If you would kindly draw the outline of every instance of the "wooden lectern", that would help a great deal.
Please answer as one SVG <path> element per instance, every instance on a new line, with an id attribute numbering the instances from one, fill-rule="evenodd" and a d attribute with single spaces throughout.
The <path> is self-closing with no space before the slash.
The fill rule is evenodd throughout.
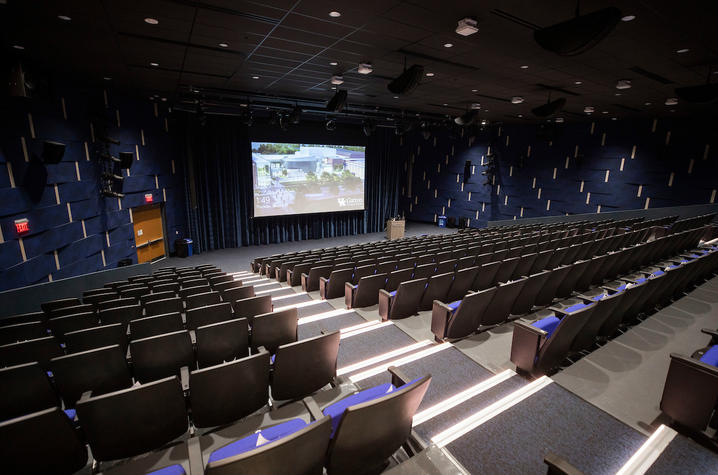
<path id="1" fill-rule="evenodd" d="M 405 220 L 403 219 L 399 220 L 395 219 L 391 219 L 386 222 L 386 227 L 387 239 L 392 240 L 399 239 L 404 237 L 405 225 Z"/>

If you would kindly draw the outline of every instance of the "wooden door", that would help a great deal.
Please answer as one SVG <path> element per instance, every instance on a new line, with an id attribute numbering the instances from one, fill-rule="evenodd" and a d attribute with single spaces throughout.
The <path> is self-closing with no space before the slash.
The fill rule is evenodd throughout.
<path id="1" fill-rule="evenodd" d="M 159 204 L 137 207 L 132 210 L 136 246 L 138 263 L 148 262 L 165 256 L 165 244 L 163 224 L 161 209 Z"/>

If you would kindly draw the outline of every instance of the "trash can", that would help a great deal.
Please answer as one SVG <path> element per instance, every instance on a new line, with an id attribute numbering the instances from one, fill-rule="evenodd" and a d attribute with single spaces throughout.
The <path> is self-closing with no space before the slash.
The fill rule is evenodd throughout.
<path id="1" fill-rule="evenodd" d="M 437 223 L 438 227 L 446 227 L 447 221 L 447 217 L 444 215 L 438 216 Z"/>
<path id="2" fill-rule="evenodd" d="M 185 257 L 192 256 L 193 252 L 193 241 L 190 239 L 184 238 L 186 239 L 177 239 L 175 242 L 175 252 L 177 257 Z"/>

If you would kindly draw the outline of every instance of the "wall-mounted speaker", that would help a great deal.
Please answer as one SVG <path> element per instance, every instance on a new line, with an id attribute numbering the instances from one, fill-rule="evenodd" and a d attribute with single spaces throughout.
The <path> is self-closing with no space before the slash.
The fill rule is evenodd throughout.
<path id="1" fill-rule="evenodd" d="M 419 85 L 420 81 L 424 74 L 424 67 L 420 65 L 413 65 L 399 76 L 390 82 L 387 87 L 390 92 L 397 94 L 408 94 L 412 91 Z"/>
<path id="2" fill-rule="evenodd" d="M 23 178 L 23 186 L 27 192 L 31 200 L 35 203 L 40 201 L 47 185 L 47 170 L 41 159 L 34 154 L 33 155 L 25 171 Z"/>
<path id="3" fill-rule="evenodd" d="M 131 152 L 120 152 L 119 155 L 119 160 L 120 160 L 119 164 L 120 168 L 124 169 L 128 169 L 131 167 L 134 160 L 134 154 Z"/>
<path id="4" fill-rule="evenodd" d="M 580 54 L 594 47 L 614 29 L 622 17 L 621 11 L 615 7 L 609 7 L 584 15 L 577 16 L 569 20 L 544 28 L 534 31 L 534 40 L 543 48 L 562 56 L 570 56 Z"/>
<path id="5" fill-rule="evenodd" d="M 341 112 L 346 105 L 347 97 L 347 90 L 338 90 L 328 103 L 326 109 L 332 112 Z"/>
<path id="6" fill-rule="evenodd" d="M 65 144 L 53 141 L 43 141 L 43 147 L 42 158 L 45 164 L 55 164 L 59 163 L 64 155 L 65 151 Z"/>
<path id="7" fill-rule="evenodd" d="M 472 164 L 471 161 L 467 160 L 466 162 L 465 160 L 463 179 L 463 183 L 466 184 L 468 183 L 471 175 L 471 168 Z"/>
<path id="8" fill-rule="evenodd" d="M 468 226 L 468 218 L 464 217 L 460 217 L 458 227 L 461 229 L 467 228 Z"/>

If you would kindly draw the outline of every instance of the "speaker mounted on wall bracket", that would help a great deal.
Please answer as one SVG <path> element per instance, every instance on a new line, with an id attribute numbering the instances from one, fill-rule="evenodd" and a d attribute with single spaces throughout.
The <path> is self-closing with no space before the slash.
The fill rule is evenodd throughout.
<path id="1" fill-rule="evenodd" d="M 33 152 L 32 157 L 25 170 L 23 178 L 23 185 L 30 198 L 33 203 L 38 203 L 42 198 L 47 184 L 48 172 L 42 160 Z"/>
<path id="2" fill-rule="evenodd" d="M 62 159 L 64 155 L 66 146 L 65 144 L 53 141 L 44 141 L 43 144 L 42 158 L 45 164 L 55 164 L 59 163 Z"/>

